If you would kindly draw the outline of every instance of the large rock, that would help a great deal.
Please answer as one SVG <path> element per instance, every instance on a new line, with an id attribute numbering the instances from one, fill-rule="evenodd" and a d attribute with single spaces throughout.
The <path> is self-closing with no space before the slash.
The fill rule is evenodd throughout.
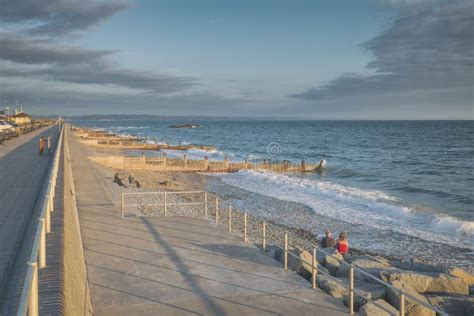
<path id="1" fill-rule="evenodd" d="M 313 273 L 312 264 L 313 257 L 310 253 L 305 250 L 299 250 L 299 257 L 302 263 L 302 265 L 300 271 L 298 271 L 299 274 L 308 280 L 311 280 L 312 274 Z M 321 265 L 316 261 L 316 267 L 315 265 L 316 275 L 320 270 L 324 273 L 329 274 L 329 272 L 325 267 Z"/>
<path id="2" fill-rule="evenodd" d="M 450 315 L 455 316 L 474 315 L 474 297 L 467 297 L 445 296 L 430 296 L 426 299 L 434 306 L 446 312 Z"/>
<path id="3" fill-rule="evenodd" d="M 302 263 L 299 259 L 299 251 L 298 249 L 288 250 L 288 255 L 287 259 L 288 269 L 294 271 L 298 272 L 302 270 Z M 284 264 L 284 250 L 283 250 L 279 248 L 275 250 L 275 258 L 276 260 L 280 261 L 280 263 Z"/>
<path id="4" fill-rule="evenodd" d="M 381 316 L 398 315 L 398 310 L 382 299 L 377 299 L 379 300 L 373 301 L 378 304 L 376 306 L 373 302 L 369 302 L 362 306 L 358 313 L 359 316 Z M 380 307 L 379 306 L 383 306 L 383 309 Z"/>
<path id="5" fill-rule="evenodd" d="M 429 292 L 458 294 L 469 295 L 469 287 L 463 279 L 456 277 L 452 277 L 445 274 L 432 275 L 410 272 L 399 272 L 388 274 L 382 271 L 381 275 L 382 279 L 388 282 L 392 283 L 396 281 L 409 286 L 419 293 L 431 293 Z"/>
<path id="6" fill-rule="evenodd" d="M 461 279 L 466 283 L 471 286 L 474 285 L 474 275 L 462 269 L 458 268 L 454 268 L 447 271 L 449 275 L 457 277 Z"/>
<path id="7" fill-rule="evenodd" d="M 329 271 L 331 275 L 335 276 L 337 275 L 337 271 L 343 260 L 344 260 L 342 255 L 336 252 L 332 255 L 326 255 L 324 265 Z"/>
<path id="8" fill-rule="evenodd" d="M 423 306 L 406 297 L 405 298 L 405 315 L 410 316 L 434 316 L 437 314 L 430 309 Z M 405 284 L 399 281 L 393 281 L 392 284 L 395 288 L 401 289 L 406 293 L 420 301 L 425 303 L 430 304 L 426 298 L 418 293 L 413 287 L 408 284 Z M 387 301 L 398 310 L 400 307 L 399 292 L 394 290 L 391 288 L 387 288 Z"/>
<path id="9" fill-rule="evenodd" d="M 325 263 L 325 261 L 326 255 L 331 254 L 335 254 L 337 253 L 336 249 L 332 247 L 327 247 L 329 248 L 317 248 L 316 253 L 316 257 L 319 264 L 324 265 Z"/>
<path id="10" fill-rule="evenodd" d="M 381 272 L 391 273 L 399 270 L 393 267 L 386 261 L 382 259 L 375 257 L 365 255 L 363 256 L 355 256 L 349 260 L 356 267 L 361 268 L 361 269 L 379 279 Z M 336 275 L 340 277 L 348 277 L 349 273 L 350 265 L 341 264 L 338 269 Z M 367 282 L 375 282 L 374 280 L 364 274 L 354 269 L 354 278 L 359 280 L 363 280 Z"/>
<path id="11" fill-rule="evenodd" d="M 322 274 L 318 274 L 316 279 L 318 287 L 330 295 L 335 298 L 342 298 L 345 305 L 349 306 L 349 295 L 348 278 L 340 278 L 330 277 Z M 386 293 L 384 286 L 363 282 L 356 282 L 355 285 L 356 292 L 354 294 L 354 307 L 355 312 L 369 300 L 385 299 Z"/>
<path id="12" fill-rule="evenodd" d="M 328 276 L 322 274 L 318 274 L 316 279 L 318 287 L 330 295 L 335 298 L 343 298 L 343 296 L 348 294 L 348 289 L 341 284 L 334 280 Z"/>
<path id="13" fill-rule="evenodd" d="M 390 264 L 395 267 L 400 269 L 419 272 L 426 273 L 440 273 L 444 272 L 444 268 L 438 267 L 418 261 L 417 259 L 412 259 L 410 260 L 394 260 L 390 261 Z"/>
<path id="14" fill-rule="evenodd" d="M 365 282 L 355 282 L 354 305 L 354 310 L 357 311 L 365 304 L 369 301 L 377 300 L 386 298 L 386 293 L 385 286 L 378 284 L 369 283 Z M 343 298 L 343 301 L 346 306 L 349 306 L 349 295 L 345 295 Z"/>
<path id="15" fill-rule="evenodd" d="M 428 288 L 425 292 L 440 293 L 438 292 L 445 293 L 458 294 L 469 295 L 469 287 L 467 283 L 463 279 L 455 277 L 451 277 L 442 273 L 439 277 L 435 278 Z"/>

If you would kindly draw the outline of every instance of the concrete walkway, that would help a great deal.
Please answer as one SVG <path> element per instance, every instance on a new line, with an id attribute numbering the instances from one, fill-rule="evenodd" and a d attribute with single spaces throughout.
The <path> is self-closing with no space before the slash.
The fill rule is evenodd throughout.
<path id="1" fill-rule="evenodd" d="M 9 303 L 15 290 L 10 288 L 7 284 L 17 285 L 25 261 L 20 262 L 18 258 L 23 258 L 28 252 L 28 241 L 33 239 L 33 233 L 24 234 L 33 215 L 39 212 L 38 205 L 41 200 L 40 194 L 43 183 L 53 155 L 44 154 L 41 158 L 38 154 L 38 141 L 41 136 L 54 135 L 54 144 L 58 135 L 57 125 L 40 129 L 7 141 L 0 148 L 0 279 L 0 307 L 5 308 Z"/>
<path id="2" fill-rule="evenodd" d="M 255 247 L 243 243 L 220 227 L 206 220 L 180 217 L 156 218 L 133 218 L 121 219 L 119 209 L 114 202 L 119 200 L 113 187 L 111 175 L 85 158 L 88 149 L 71 137 L 71 152 L 82 235 L 91 290 L 94 315 L 185 315 L 189 314 L 204 315 L 343 315 L 348 310 L 338 302 L 318 289 L 312 290 L 309 282 L 292 272 L 286 272 L 278 262 L 264 255 Z"/>

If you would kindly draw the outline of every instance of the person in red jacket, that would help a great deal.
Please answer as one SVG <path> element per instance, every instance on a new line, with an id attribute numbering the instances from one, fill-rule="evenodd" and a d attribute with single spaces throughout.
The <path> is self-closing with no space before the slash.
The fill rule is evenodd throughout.
<path id="1" fill-rule="evenodd" d="M 344 256 L 348 253 L 349 247 L 347 237 L 347 233 L 345 232 L 341 232 L 339 235 L 339 237 L 336 244 L 336 248 L 338 252 L 339 253 Z"/>

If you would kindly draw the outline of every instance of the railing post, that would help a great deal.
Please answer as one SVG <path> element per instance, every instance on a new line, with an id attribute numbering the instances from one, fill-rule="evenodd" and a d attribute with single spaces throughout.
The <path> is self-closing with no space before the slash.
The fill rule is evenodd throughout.
<path id="1" fill-rule="evenodd" d="M 247 243 L 247 212 L 245 212 L 244 215 L 244 243 Z"/>
<path id="2" fill-rule="evenodd" d="M 403 292 L 401 291 L 400 290 L 399 303 L 399 314 L 400 316 L 404 316 L 405 314 L 405 296 Z"/>
<path id="3" fill-rule="evenodd" d="M 219 204 L 218 197 L 216 197 L 215 204 L 216 212 L 215 217 L 215 221 L 217 225 L 219 221 Z"/>
<path id="4" fill-rule="evenodd" d="M 121 196 L 121 218 L 124 219 L 124 194 L 122 191 Z"/>
<path id="5" fill-rule="evenodd" d="M 228 231 L 231 232 L 232 232 L 232 212 L 231 205 L 229 205 L 228 208 Z"/>
<path id="6" fill-rule="evenodd" d="M 167 210 L 168 206 L 167 199 L 167 192 L 164 192 L 164 217 L 167 217 Z"/>
<path id="7" fill-rule="evenodd" d="M 208 199 L 207 192 L 204 192 L 204 216 L 207 217 L 208 213 Z"/>
<path id="8" fill-rule="evenodd" d="M 51 209 L 49 201 L 49 196 L 47 195 L 44 197 L 48 200 L 46 209 L 45 214 L 45 218 L 46 232 L 49 233 L 51 232 Z"/>
<path id="9" fill-rule="evenodd" d="M 287 232 L 285 232 L 284 239 L 284 269 L 287 270 L 288 268 L 288 236 Z"/>
<path id="10" fill-rule="evenodd" d="M 262 248 L 265 253 L 266 247 L 266 225 L 265 221 L 263 221 L 262 228 L 262 236 L 263 234 L 262 243 Z"/>
<path id="11" fill-rule="evenodd" d="M 43 268 L 46 267 L 46 233 L 45 220 L 44 218 L 40 218 L 41 232 L 39 244 L 39 255 L 38 253 L 39 268 Z"/>
<path id="12" fill-rule="evenodd" d="M 46 211 L 44 215 L 45 228 L 47 233 L 49 234 L 51 231 L 51 212 L 49 208 L 50 207 L 46 207 Z"/>
<path id="13" fill-rule="evenodd" d="M 27 265 L 31 266 L 33 271 L 30 291 L 28 303 L 28 316 L 38 316 L 39 312 L 38 307 L 39 309 L 38 299 L 39 295 L 38 294 L 38 263 L 36 262 L 27 262 Z"/>
<path id="14" fill-rule="evenodd" d="M 349 274 L 349 310 L 351 315 L 355 314 L 354 313 L 354 269 L 352 264 L 350 265 Z"/>
<path id="15" fill-rule="evenodd" d="M 50 180 L 49 182 L 50 186 L 50 194 L 49 194 L 52 200 L 53 198 L 54 200 L 55 193 L 54 189 L 55 185 L 55 181 L 54 180 Z M 54 211 L 53 207 L 52 210 L 53 211 Z"/>
<path id="16" fill-rule="evenodd" d="M 314 246 L 313 250 L 312 263 L 312 288 L 315 289 L 316 287 L 316 249 Z"/>

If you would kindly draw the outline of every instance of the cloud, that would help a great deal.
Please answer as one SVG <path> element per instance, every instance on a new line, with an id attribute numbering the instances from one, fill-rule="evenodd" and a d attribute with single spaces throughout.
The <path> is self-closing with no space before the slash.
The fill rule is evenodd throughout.
<path id="1" fill-rule="evenodd" d="M 84 30 L 92 26 L 100 23 L 119 12 L 131 7 L 132 3 L 129 1 L 90 1 L 58 0 L 0 0 L 0 20 L 6 22 L 15 23 L 30 22 L 37 25 L 28 28 L 29 32 L 36 34 L 58 36 Z"/>
<path id="2" fill-rule="evenodd" d="M 0 76 L 7 77 L 22 77 L 67 83 L 88 84 L 113 85 L 143 90 L 143 92 L 162 93 L 171 93 L 183 90 L 197 84 L 196 79 L 192 77 L 161 75 L 153 74 L 145 72 L 130 70 L 121 68 L 112 64 L 104 63 L 98 63 L 90 65 L 77 65 L 55 66 L 42 69 L 22 69 L 22 70 L 4 67 L 0 67 Z"/>
<path id="3" fill-rule="evenodd" d="M 217 115 L 233 111 L 238 115 L 242 114 L 242 104 L 247 101 L 240 99 L 231 99 L 206 92 L 183 94 L 164 95 L 160 94 L 134 94 L 118 89 L 112 89 L 104 90 L 99 88 L 88 91 L 78 89 L 73 85 L 56 85 L 52 82 L 36 85 L 32 84 L 26 89 L 14 84 L 2 83 L 0 77 L 0 84 L 3 88 L 0 92 L 0 100 L 21 100 L 21 103 L 29 105 L 29 109 L 33 106 L 41 110 L 34 114 L 48 114 L 65 113 L 73 115 L 81 115 L 85 113 L 98 114 L 108 113 L 113 114 L 122 113 L 126 114 L 139 113 L 158 113 L 166 115 L 180 114 L 185 115 L 200 115 L 206 114 Z M 216 111 L 216 109 L 225 109 L 225 111 Z"/>
<path id="4" fill-rule="evenodd" d="M 0 59 L 17 63 L 30 64 L 76 64 L 97 62 L 102 58 L 111 54 L 115 51 L 105 50 L 92 50 L 84 49 L 79 47 L 62 45 L 45 39 L 34 39 L 10 33 L 0 33 Z"/>
<path id="5" fill-rule="evenodd" d="M 185 76 L 176 76 L 126 69 L 117 64 L 110 61 L 109 57 L 117 52 L 110 50 L 95 50 L 82 48 L 77 46 L 65 45 L 50 37 L 39 37 L 21 32 L 4 32 L 0 32 L 0 77 L 38 79 L 50 81 L 54 81 L 58 84 L 65 83 L 111 85 L 139 90 L 143 93 L 171 93 L 184 90 L 197 84 L 196 78 Z M 119 2 L 113 6 L 109 4 L 57 1 L 16 1 L 12 3 L 0 0 L 6 9 L 0 11 L 0 17 L 11 22 L 20 23 L 24 21 L 39 20 L 40 27 L 50 28 L 65 19 L 75 24 L 73 29 L 72 24 L 61 27 L 66 31 L 81 30 L 112 14 L 112 8 L 123 8 L 125 2 Z M 81 20 L 81 23 L 73 22 Z"/>
<path id="6" fill-rule="evenodd" d="M 414 91 L 463 89 L 472 91 L 474 83 L 474 4 L 470 2 L 452 2 L 447 5 L 433 7 L 428 10 L 403 15 L 394 20 L 389 27 L 378 36 L 362 45 L 374 58 L 367 67 L 375 70 L 375 74 L 366 76 L 355 74 L 345 74 L 327 83 L 300 93 L 294 94 L 290 97 L 313 101 L 333 100 L 338 98 L 359 95 L 381 95 L 391 93 L 413 93 Z M 456 99 L 452 101 L 466 102 L 470 100 L 462 100 Z M 465 93 L 465 97 L 473 94 Z"/>

